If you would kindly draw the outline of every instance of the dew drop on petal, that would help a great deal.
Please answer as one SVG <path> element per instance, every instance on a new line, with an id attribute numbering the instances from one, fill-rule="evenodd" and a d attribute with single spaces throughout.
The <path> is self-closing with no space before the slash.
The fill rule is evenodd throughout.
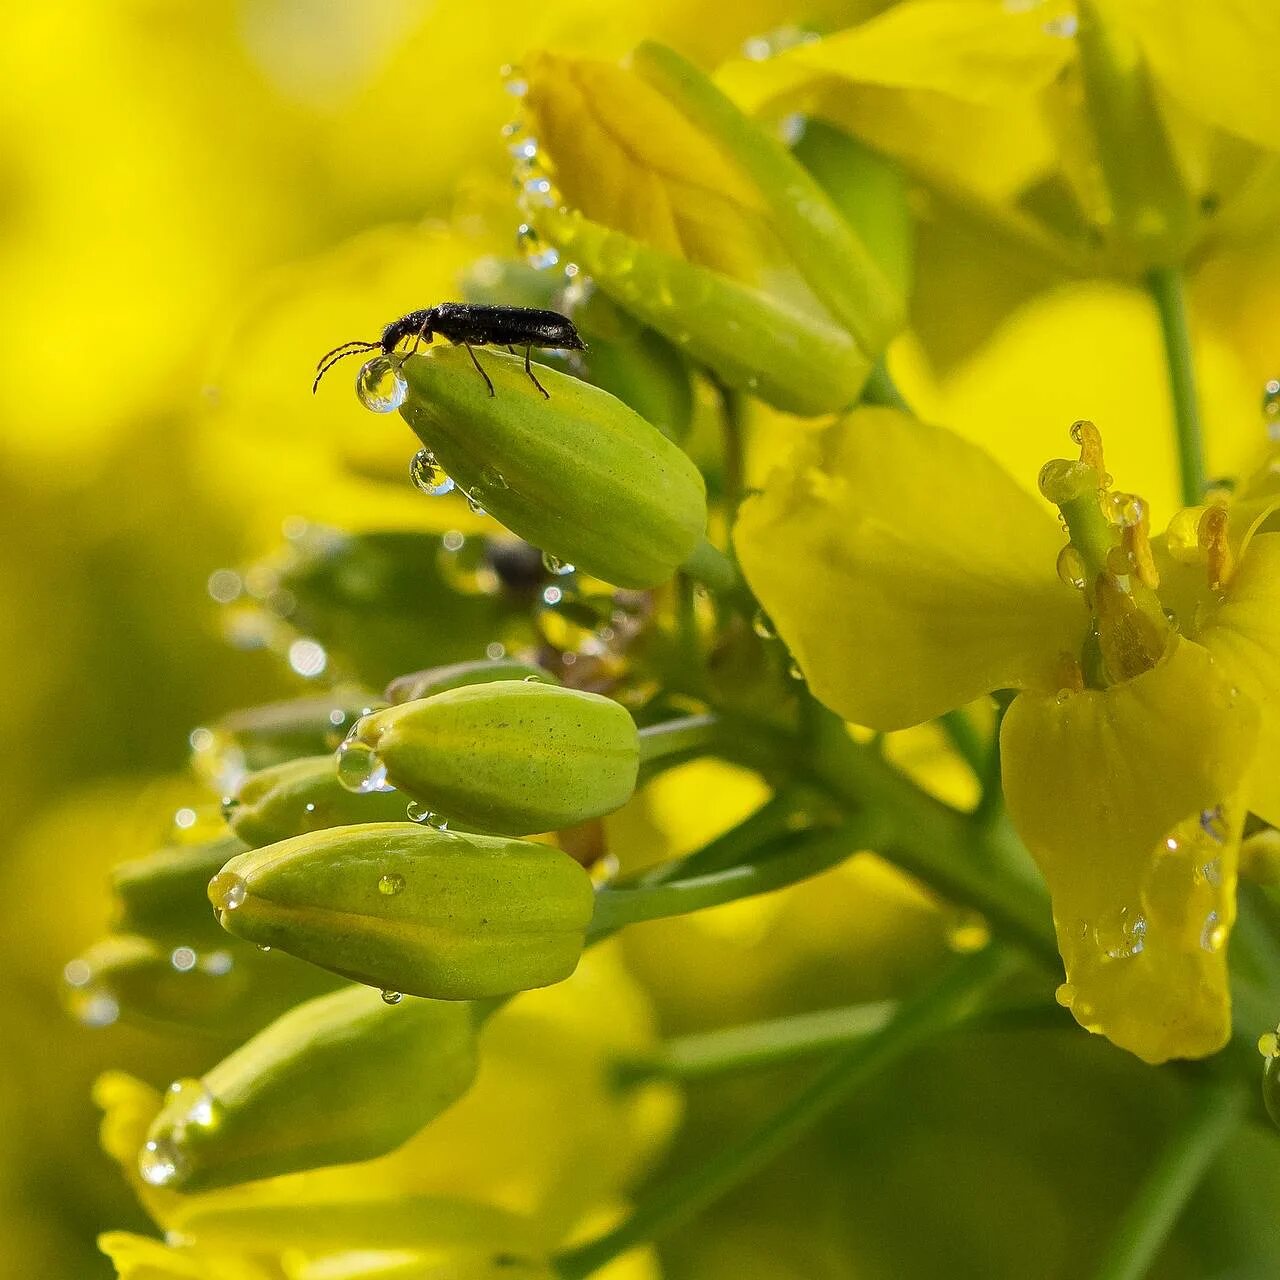
<path id="1" fill-rule="evenodd" d="M 381 993 L 381 998 L 383 1002 L 389 1005 L 397 1005 L 402 1001 L 403 997 L 401 992 L 389 989 L 384 989 Z"/>
<path id="2" fill-rule="evenodd" d="M 763 610 L 757 610 L 752 619 L 752 630 L 760 638 L 766 640 L 776 639 L 778 634 L 772 621 Z"/>
<path id="3" fill-rule="evenodd" d="M 1075 1000 L 1076 990 L 1072 983 L 1064 982 L 1057 987 L 1054 994 L 1056 1002 L 1061 1006 L 1068 1009 L 1072 1008 Z"/>
<path id="4" fill-rule="evenodd" d="M 1269 1031 L 1258 1037 L 1257 1046 L 1259 1053 L 1265 1058 L 1272 1058 L 1280 1056 L 1280 1036 L 1274 1031 Z"/>
<path id="5" fill-rule="evenodd" d="M 430 810 L 416 801 L 412 801 L 407 805 L 406 812 L 407 819 L 419 825 L 427 826 L 440 831 L 448 831 L 448 819 L 442 815 Z"/>
<path id="6" fill-rule="evenodd" d="M 358 398 L 367 409 L 379 413 L 390 413 L 399 408 L 406 399 L 408 387 L 407 382 L 398 366 L 384 355 L 378 355 L 364 364 L 357 373 L 356 386 Z"/>
<path id="7" fill-rule="evenodd" d="M 385 873 L 378 880 L 378 892 L 385 896 L 395 896 L 402 892 L 405 886 L 405 881 L 403 876 L 397 873 Z"/>
<path id="8" fill-rule="evenodd" d="M 1056 564 L 1057 575 L 1064 584 L 1078 590 L 1084 590 L 1087 580 L 1087 569 L 1083 558 L 1075 546 L 1069 543 L 1059 552 Z"/>

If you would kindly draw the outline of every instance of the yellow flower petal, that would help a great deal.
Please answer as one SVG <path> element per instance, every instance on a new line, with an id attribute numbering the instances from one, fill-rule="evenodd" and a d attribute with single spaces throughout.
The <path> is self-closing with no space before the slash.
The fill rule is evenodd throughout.
<path id="1" fill-rule="evenodd" d="M 1048 881 L 1067 979 L 1065 996 L 1079 1022 L 1150 1062 L 1209 1054 L 1222 1046 L 1230 1031 L 1230 1000 L 1223 949 L 1233 918 L 1237 829 L 1215 810 L 1236 795 L 1253 754 L 1257 715 L 1204 648 L 1178 639 L 1168 657 L 1152 670 L 1104 691 L 1085 690 L 1064 698 L 1024 693 L 1005 716 L 1001 737 L 1005 792 L 1011 818 Z"/>
<path id="2" fill-rule="evenodd" d="M 1079 595 L 1057 580 L 1053 567 L 1064 540 L 1045 510 L 979 449 L 950 433 L 889 409 L 863 408 L 803 441 L 787 466 L 775 470 L 761 494 L 745 502 L 735 531 L 735 545 L 747 579 L 798 662 L 816 696 L 850 721 L 884 729 L 906 728 L 1003 686 L 1056 689 L 1059 654 L 1077 650 L 1089 621 Z"/>
<path id="3" fill-rule="evenodd" d="M 565 202 L 588 217 L 663 252 L 711 268 L 751 284 L 758 280 L 769 237 L 763 217 L 763 206 L 753 185 L 665 96 L 630 70 L 611 63 L 539 53 L 525 64 L 529 90 L 525 103 L 530 131 L 551 166 Z"/>
<path id="4" fill-rule="evenodd" d="M 1257 754 L 1245 794 L 1247 805 L 1271 824 L 1280 825 L 1280 533 L 1265 533 L 1252 538 L 1227 589 L 1225 601 L 1209 607 L 1209 621 L 1202 624 L 1195 638 L 1213 654 L 1224 674 L 1260 712 L 1260 730 Z"/>
<path id="5" fill-rule="evenodd" d="M 1201 0 L 1109 0 L 1098 6 L 1105 16 L 1127 28 L 1139 43 L 1162 87 L 1174 98 L 1208 122 L 1272 150 L 1280 150 L 1280 96 L 1274 91 L 1274 52 L 1280 45 L 1280 6 L 1255 0 L 1216 0 L 1210 5 Z"/>

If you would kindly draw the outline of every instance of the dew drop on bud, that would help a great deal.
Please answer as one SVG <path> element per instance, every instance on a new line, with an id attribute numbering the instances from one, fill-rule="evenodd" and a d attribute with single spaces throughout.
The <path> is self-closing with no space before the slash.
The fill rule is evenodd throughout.
<path id="1" fill-rule="evenodd" d="M 1200 825 L 1202 830 L 1209 839 L 1216 843 L 1223 843 L 1227 837 L 1227 827 L 1225 817 L 1221 805 L 1202 811 L 1200 818 Z"/>
<path id="2" fill-rule="evenodd" d="M 402 1001 L 403 997 L 402 993 L 398 991 L 387 989 L 381 991 L 381 997 L 384 1003 L 391 1005 L 397 1005 Z"/>
<path id="3" fill-rule="evenodd" d="M 575 565 L 562 561 L 550 553 L 543 551 L 542 556 L 542 563 L 546 570 L 554 576 L 565 576 L 574 573 L 576 569 Z"/>
<path id="4" fill-rule="evenodd" d="M 444 471 L 430 450 L 423 448 L 416 453 L 410 463 L 410 479 L 416 489 L 429 496 L 441 496 L 450 492 L 455 487 L 453 479 Z"/>
<path id="5" fill-rule="evenodd" d="M 409 820 L 420 825 L 427 826 L 440 831 L 448 831 L 448 818 L 432 811 L 415 801 L 411 801 L 406 808 L 406 815 Z"/>
<path id="6" fill-rule="evenodd" d="M 802 669 L 797 661 L 793 660 L 789 663 L 788 674 L 792 680 L 803 681 L 805 678 Z"/>
<path id="7" fill-rule="evenodd" d="M 397 365 L 384 355 L 379 355 L 368 361 L 361 367 L 357 375 L 356 386 L 357 395 L 364 407 L 376 413 L 391 413 L 402 405 L 407 395 L 407 382 Z"/>
<path id="8" fill-rule="evenodd" d="M 1262 403 L 1263 416 L 1268 430 L 1268 434 L 1272 440 L 1280 441 L 1280 378 L 1268 379 L 1264 387 Z"/>
<path id="9" fill-rule="evenodd" d="M 259 943 L 260 944 L 256 944 L 256 949 L 265 954 L 270 953 L 272 949 L 269 944 Z"/>
<path id="10" fill-rule="evenodd" d="M 200 1079 L 186 1078 L 172 1082 L 168 1092 L 185 1108 L 182 1118 L 182 1124 L 206 1128 L 213 1126 L 217 1118 L 215 1100 L 211 1092 Z"/>
<path id="11" fill-rule="evenodd" d="M 355 729 L 340 746 L 337 753 L 337 773 L 339 782 L 345 789 L 360 794 L 395 790 L 387 782 L 385 765 L 373 750 L 354 736 Z"/>
<path id="12" fill-rule="evenodd" d="M 381 876 L 378 881 L 378 890 L 381 895 L 388 896 L 395 896 L 402 892 L 405 886 L 404 877 L 396 873 L 388 873 Z"/>
<path id="13" fill-rule="evenodd" d="M 488 515 L 478 496 L 478 491 L 474 490 L 466 494 L 469 509 L 475 515 L 482 517 Z"/>
<path id="14" fill-rule="evenodd" d="M 777 632 L 772 621 L 763 610 L 757 610 L 752 619 L 752 630 L 760 638 L 766 640 L 772 640 L 777 638 Z"/>
<path id="15" fill-rule="evenodd" d="M 235 872 L 221 871 L 210 880 L 208 887 L 208 896 L 212 904 L 220 910 L 231 911 L 241 906 L 246 899 L 248 888 L 246 881 Z"/>
<path id="16" fill-rule="evenodd" d="M 1257 1047 L 1260 1054 L 1265 1058 L 1272 1058 L 1280 1056 L 1280 1036 L 1274 1030 L 1262 1034 L 1257 1041 Z"/>
<path id="17" fill-rule="evenodd" d="M 1078 590 L 1083 590 L 1087 582 L 1087 570 L 1083 557 L 1073 544 L 1069 543 L 1062 548 L 1057 558 L 1056 569 L 1059 579 L 1066 585 Z"/>
<path id="18" fill-rule="evenodd" d="M 1076 993 L 1074 985 L 1065 981 L 1057 987 L 1054 994 L 1056 1002 L 1064 1008 L 1071 1009 L 1074 1003 Z"/>
<path id="19" fill-rule="evenodd" d="M 1226 926 L 1222 924 L 1216 911 L 1211 911 L 1205 919 L 1200 938 L 1200 947 L 1207 952 L 1215 952 L 1220 951 L 1227 941 L 1228 933 Z"/>
<path id="20" fill-rule="evenodd" d="M 139 1154 L 138 1162 L 139 1174 L 144 1182 L 153 1187 L 165 1187 L 179 1181 L 186 1172 L 186 1160 L 173 1140 L 163 1138 L 150 1140 L 146 1143 Z"/>
<path id="21" fill-rule="evenodd" d="M 1122 527 L 1137 527 L 1146 515 L 1146 505 L 1143 499 L 1131 493 L 1112 493 L 1109 499 L 1111 521 L 1116 525 Z"/>

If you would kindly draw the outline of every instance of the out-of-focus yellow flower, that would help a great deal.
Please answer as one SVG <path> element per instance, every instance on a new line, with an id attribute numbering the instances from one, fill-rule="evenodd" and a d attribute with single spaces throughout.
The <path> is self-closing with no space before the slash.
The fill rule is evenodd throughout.
<path id="1" fill-rule="evenodd" d="M 1230 577 L 1209 553 L 1210 583 L 1222 597 L 1185 620 L 1185 636 L 1174 633 L 1164 613 L 1141 498 L 1111 492 L 1097 433 L 1088 423 L 1077 428 L 1083 460 L 1048 464 L 1041 487 L 1062 509 L 1073 539 L 1066 547 L 1046 514 L 983 454 L 952 435 L 888 410 L 859 410 L 810 440 L 743 511 L 734 537 L 743 568 L 818 697 L 851 721 L 882 729 L 917 723 L 997 688 L 1019 689 L 1001 733 L 1004 784 L 1011 816 L 1049 882 L 1067 979 L 1061 995 L 1081 1023 L 1150 1061 L 1215 1052 L 1230 1033 L 1224 946 L 1234 917 L 1235 860 L 1244 807 L 1270 814 L 1280 753 L 1270 734 L 1255 759 L 1258 713 L 1276 705 L 1280 634 L 1269 534 L 1242 548 Z"/>
<path id="2" fill-rule="evenodd" d="M 116 1160 L 176 1252 L 173 1259 L 137 1245 L 136 1256 L 173 1269 L 158 1276 L 185 1276 L 183 1260 L 256 1259 L 260 1265 L 285 1265 L 291 1275 L 322 1274 L 322 1263 L 363 1253 L 371 1255 L 366 1268 L 351 1275 L 379 1275 L 376 1253 L 395 1253 L 421 1269 L 435 1262 L 503 1254 L 537 1259 L 610 1206 L 661 1147 L 676 1117 L 676 1099 L 666 1086 L 619 1092 L 612 1078 L 612 1062 L 653 1043 L 653 1026 L 646 1000 L 609 946 L 588 952 L 574 977 L 553 989 L 521 996 L 491 1018 L 482 1035 L 480 1076 L 468 1095 L 395 1153 L 365 1163 L 299 1173 L 188 1196 L 149 1185 L 139 1176 L 138 1161 L 147 1129 L 163 1101 L 155 1090 L 122 1074 L 106 1075 L 97 1086 L 104 1112 L 103 1146 Z M 132 1259 L 136 1246 L 112 1236 L 106 1243 Z"/>

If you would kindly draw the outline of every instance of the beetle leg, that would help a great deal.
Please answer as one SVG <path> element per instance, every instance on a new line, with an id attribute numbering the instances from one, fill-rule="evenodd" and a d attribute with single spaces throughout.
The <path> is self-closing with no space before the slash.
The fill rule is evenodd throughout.
<path id="1" fill-rule="evenodd" d="M 507 344 L 507 349 L 510 354 L 515 355 L 516 353 L 514 348 L 511 344 Z"/>
<path id="2" fill-rule="evenodd" d="M 473 349 L 469 343 L 463 343 L 469 354 L 473 364 L 484 380 L 488 388 L 489 397 L 493 397 L 496 394 L 495 389 L 490 377 L 480 364 Z"/>
<path id="3" fill-rule="evenodd" d="M 424 340 L 425 339 L 429 344 L 431 340 L 431 332 L 429 326 L 429 321 L 425 321 L 415 336 L 413 344 L 406 356 L 415 354 Z"/>
<path id="4" fill-rule="evenodd" d="M 526 347 L 524 366 L 527 374 L 533 383 L 546 399 L 550 398 L 549 393 L 538 380 L 532 370 L 530 361 L 531 351 L 531 345 Z"/>

